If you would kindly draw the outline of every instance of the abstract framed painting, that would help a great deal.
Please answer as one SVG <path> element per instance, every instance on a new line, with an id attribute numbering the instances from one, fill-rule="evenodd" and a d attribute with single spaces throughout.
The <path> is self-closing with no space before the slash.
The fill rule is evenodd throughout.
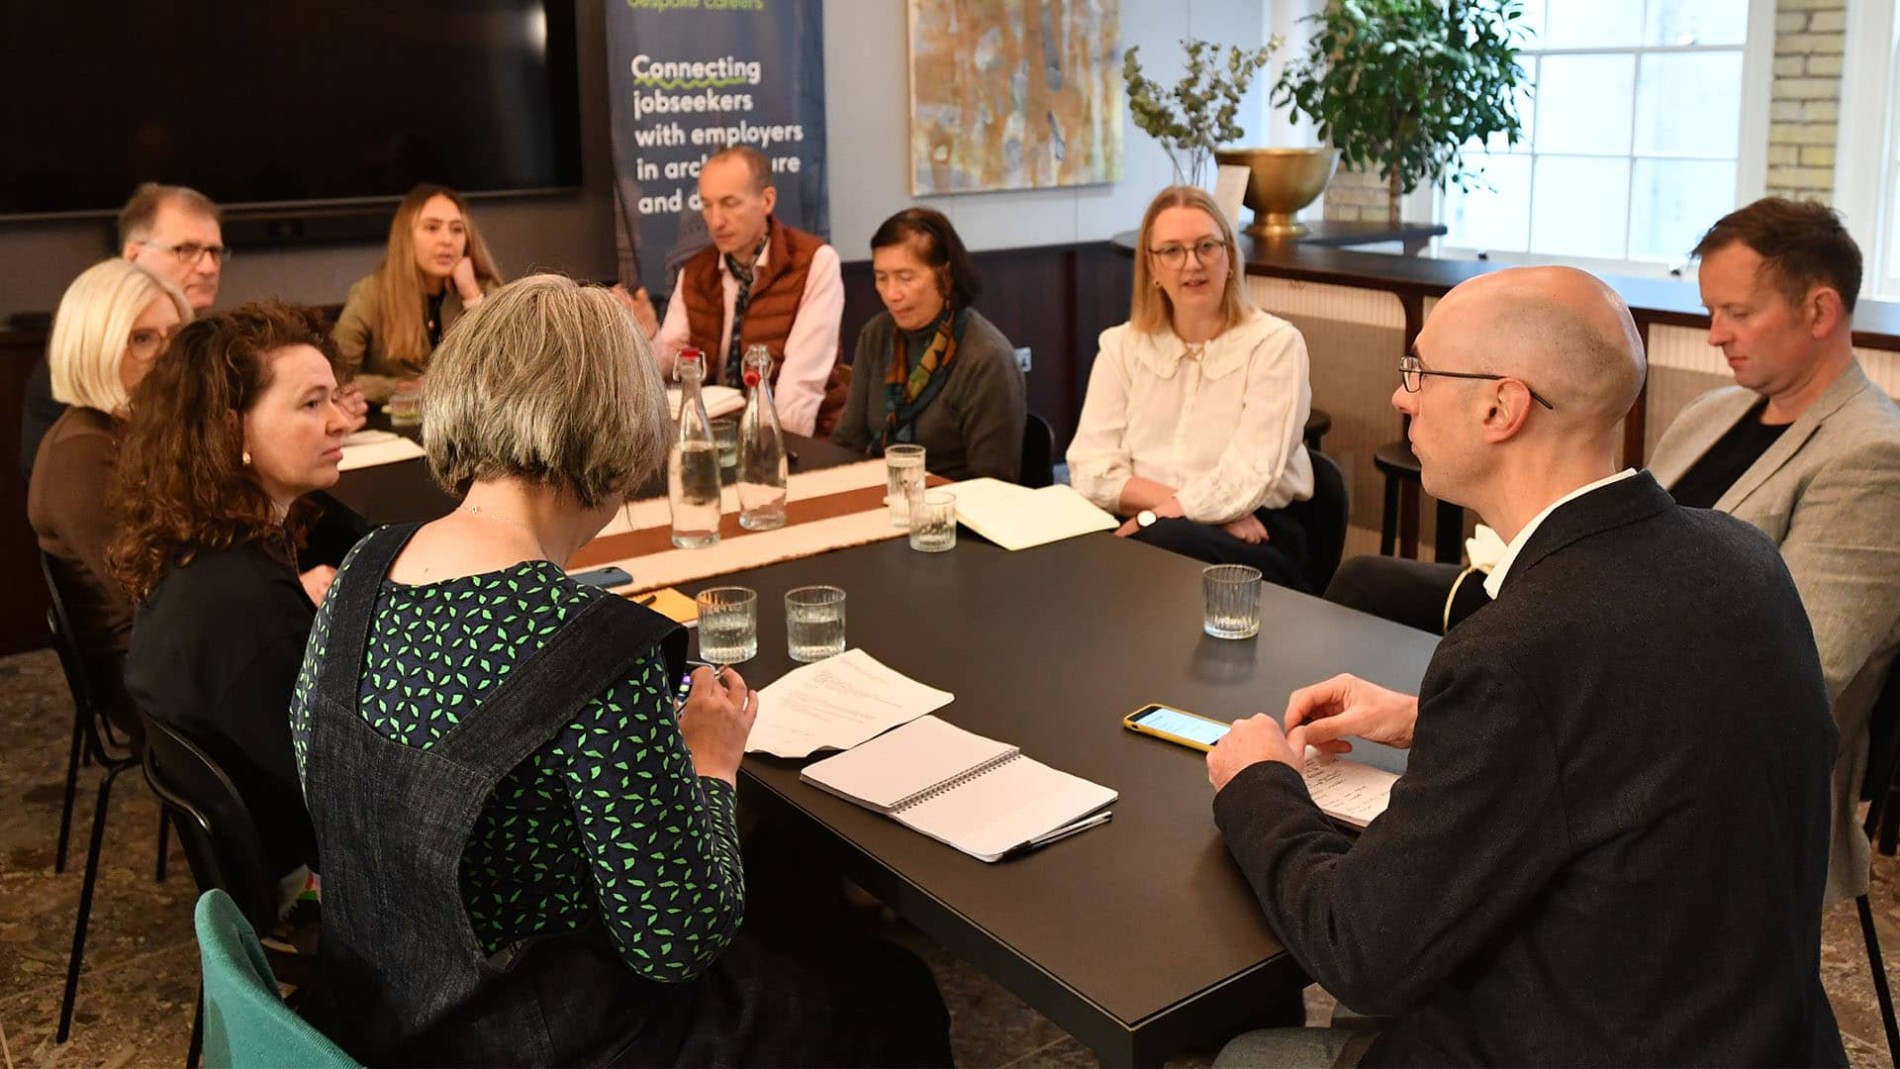
<path id="1" fill-rule="evenodd" d="M 1125 106 L 1118 0 L 909 0 L 911 122 L 909 153 L 914 196 L 1101 184 L 1121 177 Z"/>

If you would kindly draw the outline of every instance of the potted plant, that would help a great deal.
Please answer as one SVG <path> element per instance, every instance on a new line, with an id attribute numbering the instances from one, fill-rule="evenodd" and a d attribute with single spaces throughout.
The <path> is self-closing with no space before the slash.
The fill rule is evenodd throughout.
<path id="1" fill-rule="evenodd" d="M 1466 190 L 1483 179 L 1464 165 L 1462 150 L 1498 134 L 1514 145 L 1522 132 L 1513 101 L 1525 73 L 1516 60 L 1522 33 L 1520 0 L 1338 0 L 1307 20 L 1318 24 L 1304 56 L 1288 62 L 1272 91 L 1271 102 L 1317 123 L 1319 136 L 1340 150 L 1346 167 L 1376 170 L 1388 182 L 1389 222 L 1398 224 L 1401 198 L 1424 180 L 1441 189 L 1448 182 Z"/>
<path id="2" fill-rule="evenodd" d="M 1236 121 L 1240 104 L 1255 76 L 1282 42 L 1276 35 L 1263 48 L 1247 49 L 1189 38 L 1181 42 L 1187 54 L 1186 73 L 1177 85 L 1169 89 L 1144 76 L 1137 57 L 1139 46 L 1127 49 L 1123 73 L 1134 123 L 1160 143 L 1173 165 L 1176 184 L 1203 185 L 1204 166 L 1217 145 L 1241 136 L 1244 130 Z"/>

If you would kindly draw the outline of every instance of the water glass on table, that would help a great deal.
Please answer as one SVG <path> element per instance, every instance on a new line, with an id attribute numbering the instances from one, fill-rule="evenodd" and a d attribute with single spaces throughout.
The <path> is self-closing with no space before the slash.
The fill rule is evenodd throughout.
<path id="1" fill-rule="evenodd" d="M 925 483 L 926 450 L 922 445 L 898 444 L 887 447 L 884 454 L 887 464 L 887 486 L 886 503 L 890 510 L 891 526 L 907 529 L 909 522 L 909 499 L 911 494 L 922 490 Z"/>
<path id="2" fill-rule="evenodd" d="M 785 595 L 788 654 L 793 661 L 810 663 L 843 653 L 846 647 L 845 622 L 846 593 L 838 587 L 821 585 L 795 588 Z"/>
<path id="3" fill-rule="evenodd" d="M 1244 565 L 1214 565 L 1203 569 L 1204 617 L 1204 630 L 1207 635 L 1222 639 L 1242 639 L 1254 637 L 1259 631 L 1262 572 L 1256 568 Z"/>
<path id="4" fill-rule="evenodd" d="M 699 656 L 702 660 L 718 664 L 733 664 L 751 659 L 757 652 L 757 594 L 753 589 L 733 586 L 708 588 L 697 595 Z"/>
<path id="5" fill-rule="evenodd" d="M 385 408 L 392 426 L 415 426 L 421 423 L 421 404 L 422 384 L 420 379 L 399 380 L 393 388 Z"/>
<path id="6" fill-rule="evenodd" d="M 731 417 L 722 417 L 710 420 L 710 426 L 717 451 L 723 482 L 725 474 L 735 471 L 738 462 L 739 438 L 739 421 Z"/>
<path id="7" fill-rule="evenodd" d="M 954 493 L 941 490 L 928 490 L 915 493 L 910 497 L 909 518 L 909 545 L 914 550 L 924 552 L 944 552 L 955 548 L 957 523 L 956 500 Z"/>

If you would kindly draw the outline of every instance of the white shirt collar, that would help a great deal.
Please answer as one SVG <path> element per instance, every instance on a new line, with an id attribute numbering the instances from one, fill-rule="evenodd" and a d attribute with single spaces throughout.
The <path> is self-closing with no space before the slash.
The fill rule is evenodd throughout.
<path id="1" fill-rule="evenodd" d="M 1484 581 L 1485 590 L 1492 599 L 1496 599 L 1508 573 L 1520 552 L 1543 522 L 1558 508 L 1589 493 L 1635 475 L 1637 469 L 1627 468 L 1620 472 L 1580 487 L 1552 502 L 1532 518 L 1508 545 L 1503 555 Z"/>
<path id="2" fill-rule="evenodd" d="M 767 263 L 771 249 L 769 239 L 763 246 L 752 266 L 755 273 Z M 726 254 L 720 253 L 717 257 L 717 266 L 722 276 L 728 279 L 736 279 L 728 267 Z"/>

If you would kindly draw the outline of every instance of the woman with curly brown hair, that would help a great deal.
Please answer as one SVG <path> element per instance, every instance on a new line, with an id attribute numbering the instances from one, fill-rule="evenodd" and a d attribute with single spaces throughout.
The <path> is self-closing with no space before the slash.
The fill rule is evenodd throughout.
<path id="1" fill-rule="evenodd" d="M 122 526 L 108 553 L 110 568 L 137 605 L 125 667 L 125 686 L 143 711 L 185 733 L 210 753 L 232 778 L 256 820 L 278 874 L 314 861 L 314 838 L 300 792 L 288 725 L 288 708 L 310 626 L 333 570 L 321 567 L 299 579 L 295 552 L 314 511 L 303 496 L 334 484 L 350 419 L 337 405 L 334 346 L 311 311 L 265 302 L 193 322 L 180 332 L 134 393 L 112 497 Z"/>

